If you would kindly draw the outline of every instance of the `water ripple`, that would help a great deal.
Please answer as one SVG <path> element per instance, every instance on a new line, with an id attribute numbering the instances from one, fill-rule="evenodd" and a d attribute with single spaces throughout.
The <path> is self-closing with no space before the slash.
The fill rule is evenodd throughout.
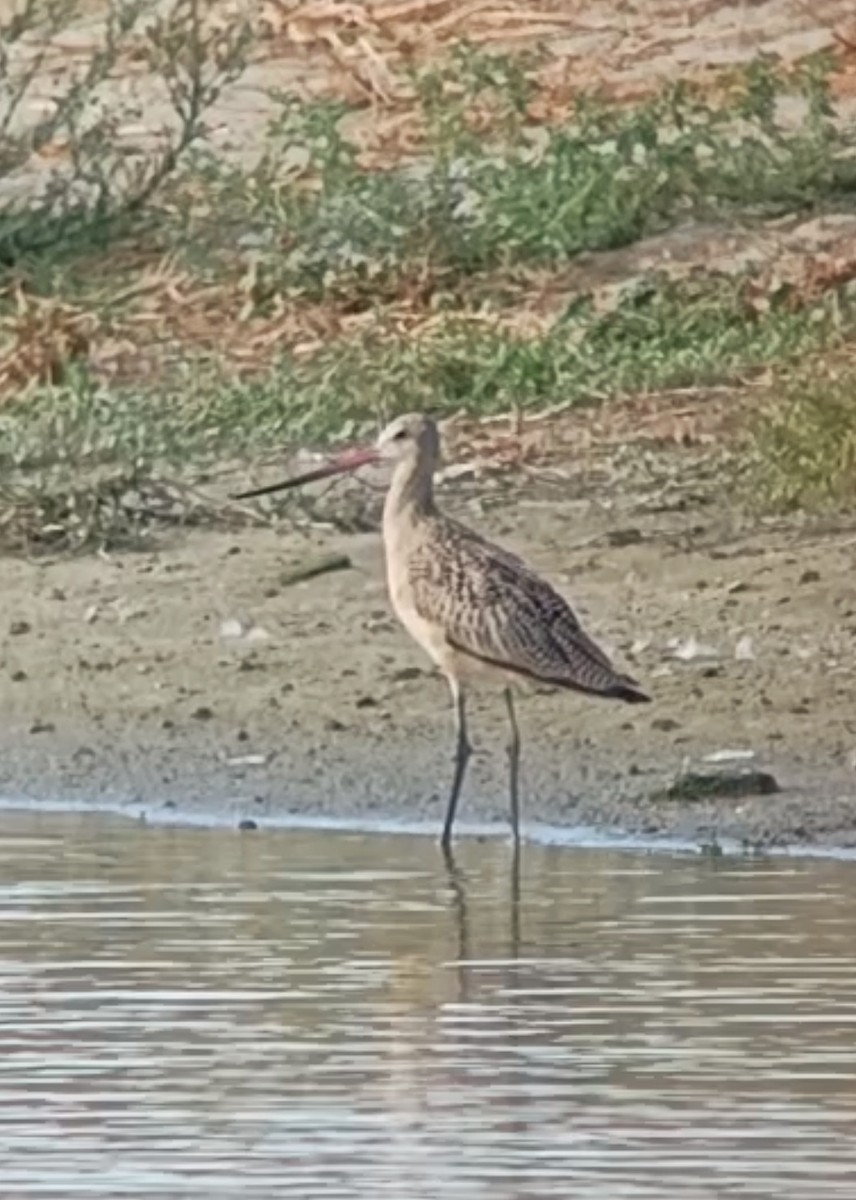
<path id="1" fill-rule="evenodd" d="M 224 831 L 142 828 L 102 819 L 6 813 L 0 847 L 0 1169 L 3 1199 L 144 1198 L 480 1200 L 664 1200 L 823 1200 L 856 1196 L 856 966 L 852 936 L 856 875 L 853 865 L 825 861 L 736 863 L 613 851 L 527 847 L 518 886 L 504 845 L 466 845 L 452 874 L 426 839 L 304 830 L 243 837 Z"/>

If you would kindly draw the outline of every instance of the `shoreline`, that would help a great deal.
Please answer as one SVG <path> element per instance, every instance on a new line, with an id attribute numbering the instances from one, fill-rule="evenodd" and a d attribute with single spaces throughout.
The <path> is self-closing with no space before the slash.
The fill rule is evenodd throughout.
<path id="1" fill-rule="evenodd" d="M 4 603 L 0 641 L 0 797 L 26 797 L 29 808 L 57 802 L 160 820 L 253 821 L 260 829 L 300 821 L 391 822 L 440 831 L 452 764 L 452 724 L 446 686 L 394 620 L 387 603 L 378 535 L 283 529 L 190 530 L 136 553 L 47 561 L 4 560 Z M 513 481 L 479 514 L 472 495 L 454 483 L 443 486 L 442 505 L 529 560 L 566 594 L 593 635 L 654 695 L 654 704 L 632 708 L 539 689 L 520 693 L 522 822 L 530 828 L 591 830 L 601 836 L 776 850 L 783 846 L 846 850 L 856 847 L 856 611 L 851 598 L 856 539 L 850 525 L 829 532 L 797 524 L 735 528 L 713 504 L 678 506 L 664 513 L 634 493 L 538 496 L 530 481 Z M 461 799 L 460 822 L 502 830 L 507 812 L 504 710 L 494 694 L 472 694 L 471 729 L 476 751 Z M 773 776 L 781 791 L 688 795 L 668 789 L 692 772 L 739 772 L 747 768 Z M 294 565 L 307 557 L 343 556 L 348 567 L 293 583 Z"/>
<path id="2" fill-rule="evenodd" d="M 437 831 L 432 824 L 387 818 L 365 819 L 316 814 L 271 816 L 254 819 L 252 825 L 239 825 L 217 810 L 193 813 L 179 809 L 147 808 L 136 809 L 126 804 L 89 804 L 85 802 L 37 800 L 0 796 L 0 812 L 64 817 L 101 818 L 162 828 L 206 830 L 239 834 L 305 832 L 427 838 L 437 842 Z M 748 848 L 732 838 L 708 847 L 687 839 L 627 834 L 617 829 L 523 823 L 520 853 L 525 854 L 527 846 L 564 850 L 615 850 L 633 853 L 680 855 L 715 858 L 824 860 L 856 863 L 856 847 L 800 843 Z M 506 829 L 497 823 L 462 822 L 450 856 L 465 847 L 488 842 L 506 844 L 510 857 L 513 849 Z M 438 843 L 438 857 L 443 857 Z"/>

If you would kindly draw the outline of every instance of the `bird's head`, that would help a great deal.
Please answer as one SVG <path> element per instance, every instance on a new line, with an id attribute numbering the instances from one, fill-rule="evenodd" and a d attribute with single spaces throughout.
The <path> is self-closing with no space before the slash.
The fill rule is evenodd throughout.
<path id="1" fill-rule="evenodd" d="M 365 465 L 382 462 L 423 464 L 430 477 L 439 454 L 440 443 L 437 425 L 430 416 L 419 414 L 405 414 L 396 418 L 383 429 L 374 445 L 342 451 L 324 465 L 291 479 L 240 493 L 232 498 L 241 500 L 290 488 L 334 475 L 354 471 Z"/>
<path id="2" fill-rule="evenodd" d="M 403 414 L 394 419 L 383 429 L 378 438 L 375 447 L 378 459 L 396 462 L 415 459 L 428 460 L 433 465 L 439 454 L 439 434 L 436 424 L 432 418 L 425 414 Z"/>

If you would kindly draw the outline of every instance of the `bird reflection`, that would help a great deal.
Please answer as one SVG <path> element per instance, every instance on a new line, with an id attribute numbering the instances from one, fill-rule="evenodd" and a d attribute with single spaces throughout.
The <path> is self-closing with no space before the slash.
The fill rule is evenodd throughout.
<path id="1" fill-rule="evenodd" d="M 455 958 L 459 985 L 459 1000 L 466 1001 L 469 997 L 469 980 L 472 957 L 471 904 L 472 886 L 467 874 L 457 861 L 450 846 L 443 853 L 450 898 L 450 909 L 454 925 L 456 948 Z M 507 960 L 515 962 L 519 959 L 521 943 L 521 853 L 519 844 L 513 844 L 512 856 L 508 878 L 508 890 L 505 898 L 508 918 Z"/>

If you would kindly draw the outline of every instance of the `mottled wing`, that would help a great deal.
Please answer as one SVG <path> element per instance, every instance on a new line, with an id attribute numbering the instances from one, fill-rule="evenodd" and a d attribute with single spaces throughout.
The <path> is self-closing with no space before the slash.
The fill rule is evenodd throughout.
<path id="1" fill-rule="evenodd" d="M 556 591 L 515 556 L 476 537 L 463 528 L 449 522 L 440 536 L 429 539 L 410 559 L 410 582 L 415 605 L 421 616 L 443 627 L 448 641 L 458 649 L 481 660 L 542 681 L 607 695 L 630 681 L 617 673 L 604 653 L 584 631 L 572 609 Z"/>

